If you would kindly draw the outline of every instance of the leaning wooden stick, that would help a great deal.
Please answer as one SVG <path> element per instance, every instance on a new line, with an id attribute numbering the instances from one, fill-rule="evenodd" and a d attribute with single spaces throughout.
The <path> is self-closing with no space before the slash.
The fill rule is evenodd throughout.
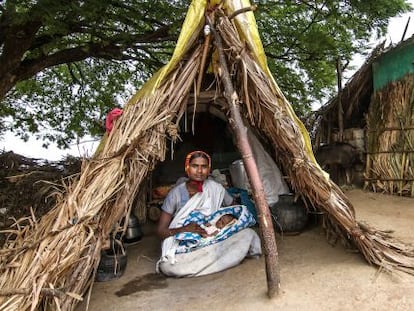
<path id="1" fill-rule="evenodd" d="M 277 248 L 272 220 L 265 196 L 264 189 L 247 135 L 247 129 L 243 122 L 239 108 L 239 98 L 233 87 L 227 65 L 227 63 L 223 48 L 222 40 L 219 33 L 216 31 L 209 21 L 211 27 L 219 57 L 219 60 L 225 92 L 225 97 L 229 106 L 231 118 L 228 120 L 235 134 L 237 147 L 242 155 L 243 163 L 246 169 L 247 174 L 252 187 L 254 199 L 256 206 L 261 236 L 262 235 L 265 258 L 268 293 L 269 298 L 277 295 L 280 287 L 280 273 Z"/>

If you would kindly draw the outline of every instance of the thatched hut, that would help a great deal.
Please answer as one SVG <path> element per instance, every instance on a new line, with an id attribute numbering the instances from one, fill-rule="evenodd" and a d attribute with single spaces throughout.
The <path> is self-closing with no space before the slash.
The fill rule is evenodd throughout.
<path id="1" fill-rule="evenodd" d="M 268 68 L 252 10 L 248 1 L 227 0 L 223 1 L 194 0 L 191 4 L 173 55 L 169 63 L 157 72 L 129 102 L 108 136 L 104 138 L 98 152 L 92 159 L 84 161 L 80 177 L 70 183 L 54 209 L 39 220 L 32 217 L 26 226 L 18 225 L 11 230 L 12 237 L 0 252 L 0 310 L 33 310 L 39 307 L 66 310 L 74 309 L 78 301 L 92 286 L 103 242 L 111 231 L 116 230 L 130 211 L 136 196 L 140 194 L 150 174 L 158 164 L 166 159 L 168 146 L 171 152 L 180 135 L 180 123 L 187 112 L 195 111 L 200 101 L 222 112 L 236 137 L 237 149 L 242 153 L 246 152 L 239 139 L 246 131 L 247 126 L 254 128 L 274 158 L 281 166 L 291 189 L 311 206 L 324 213 L 331 230 L 344 240 L 353 244 L 368 262 L 387 270 L 397 269 L 409 273 L 414 273 L 414 251 L 395 241 L 388 235 L 358 222 L 350 201 L 319 167 L 314 158 L 308 134 L 275 82 Z M 266 242 L 275 238 L 265 234 L 272 223 L 269 219 L 269 212 L 266 208 L 258 210 L 258 216 L 265 257 L 277 258 L 276 245 Z M 271 279 L 276 266 L 266 259 L 267 280 Z M 253 187 L 253 196 L 258 206 L 263 189 Z M 244 154 L 244 164 L 250 164 L 252 156 Z M 206 25 L 210 26 L 212 33 L 207 32 Z"/>
<path id="2" fill-rule="evenodd" d="M 349 81 L 340 93 L 316 112 L 318 123 L 315 132 L 314 149 L 323 144 L 328 144 L 340 140 L 351 144 L 359 150 L 361 159 L 364 165 L 361 171 L 365 187 L 377 192 L 410 196 L 414 196 L 414 172 L 412 168 L 414 164 L 414 71 L 412 56 L 414 52 L 414 36 L 394 46 L 384 47 L 384 42 L 377 46 L 364 64 Z M 340 133 L 342 127 L 344 133 Z"/>

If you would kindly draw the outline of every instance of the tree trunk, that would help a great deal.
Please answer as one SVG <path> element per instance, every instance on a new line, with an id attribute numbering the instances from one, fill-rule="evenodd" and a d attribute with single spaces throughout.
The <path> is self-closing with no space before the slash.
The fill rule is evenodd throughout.
<path id="1" fill-rule="evenodd" d="M 4 98 L 8 91 L 12 89 L 17 82 L 19 81 L 17 72 L 19 69 L 24 55 L 30 48 L 35 38 L 37 32 L 41 26 L 41 23 L 37 21 L 31 21 L 21 25 L 11 23 L 1 28 L 2 33 L 1 38 L 2 38 L 3 48 L 0 57 L 0 100 Z M 11 17 L 7 16 L 7 11 L 3 19 L 4 21 Z"/>

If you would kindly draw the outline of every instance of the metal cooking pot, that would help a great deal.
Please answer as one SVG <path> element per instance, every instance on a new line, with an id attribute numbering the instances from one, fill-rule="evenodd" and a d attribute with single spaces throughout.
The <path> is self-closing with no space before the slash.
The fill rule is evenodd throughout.
<path id="1" fill-rule="evenodd" d="M 229 169 L 231 177 L 233 187 L 250 191 L 250 186 L 249 181 L 247 175 L 245 171 L 244 165 L 242 160 L 236 160 L 230 165 Z"/>
<path id="2" fill-rule="evenodd" d="M 135 215 L 131 214 L 130 215 L 128 219 L 128 224 L 124 237 L 124 242 L 126 243 L 130 243 L 135 242 L 141 240 L 143 234 L 137 218 Z"/>

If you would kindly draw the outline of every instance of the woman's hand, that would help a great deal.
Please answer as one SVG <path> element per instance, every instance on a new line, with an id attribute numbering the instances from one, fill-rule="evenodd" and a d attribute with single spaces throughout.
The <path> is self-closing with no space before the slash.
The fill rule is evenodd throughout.
<path id="1" fill-rule="evenodd" d="M 201 226 L 196 223 L 191 223 L 187 225 L 180 228 L 176 228 L 180 230 L 180 232 L 188 232 L 200 234 L 203 237 L 207 237 L 208 235 L 206 231 L 202 228 L 201 227 Z"/>
<path id="2" fill-rule="evenodd" d="M 163 211 L 161 214 L 157 230 L 158 235 L 161 239 L 165 239 L 178 233 L 185 232 L 190 232 L 199 234 L 203 237 L 207 237 L 208 236 L 207 232 L 196 223 L 191 223 L 185 226 L 177 228 L 171 228 L 170 230 L 169 226 L 172 220 L 172 215 L 169 214 Z"/>

